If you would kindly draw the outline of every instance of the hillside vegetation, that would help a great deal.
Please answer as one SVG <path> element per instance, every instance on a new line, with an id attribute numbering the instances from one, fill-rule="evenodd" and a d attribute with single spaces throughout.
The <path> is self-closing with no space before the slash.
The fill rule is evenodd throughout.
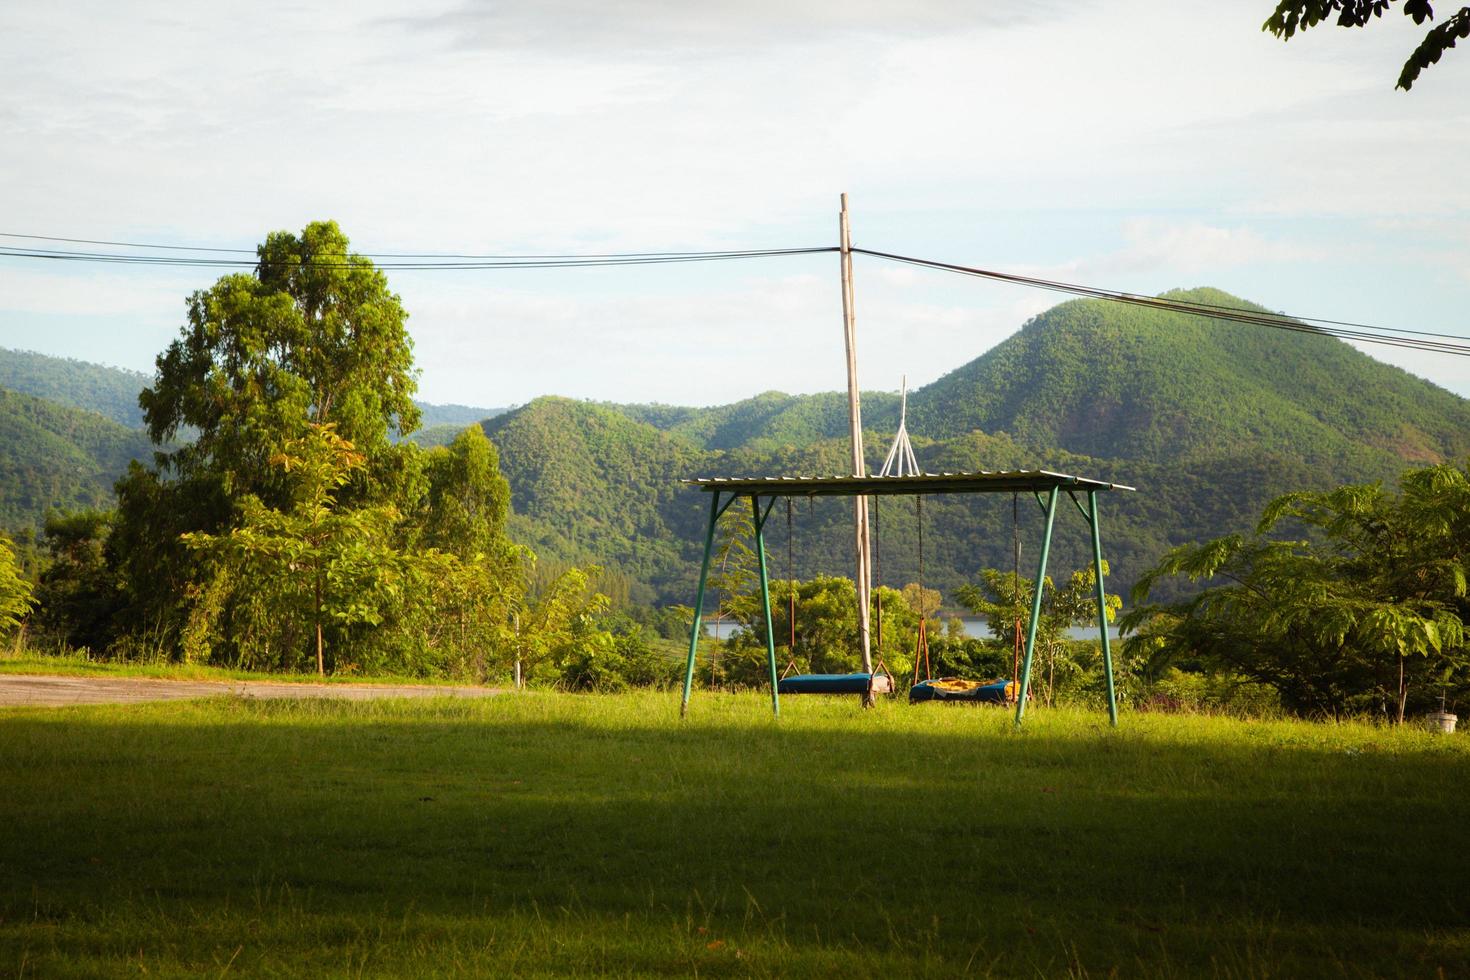
<path id="1" fill-rule="evenodd" d="M 1404 466 L 1470 456 L 1470 402 L 1330 338 L 1081 299 L 1053 308 L 983 355 L 910 394 L 910 429 L 921 466 L 933 471 L 1046 467 L 1138 486 L 1104 500 L 1104 539 L 1119 587 L 1125 587 L 1168 548 L 1250 527 L 1266 502 L 1282 492 L 1393 478 Z M 733 404 L 713 407 L 594 403 L 547 397 L 510 411 L 419 402 L 423 426 L 412 438 L 424 447 L 444 445 L 476 420 L 499 447 L 514 498 L 513 534 L 551 562 L 598 562 L 645 585 L 644 597 L 687 603 L 691 596 L 706 500 L 677 481 L 695 475 L 837 474 L 848 470 L 846 397 L 838 392 L 801 395 L 766 392 Z M 31 435 L 12 440 L 1 464 L 17 489 L 0 513 L 9 524 L 36 522 L 46 507 L 106 502 L 108 484 L 146 444 L 119 431 L 50 413 Z M 937 498 L 925 502 L 925 580 L 946 590 L 972 579 L 980 567 L 1011 567 L 1012 500 Z M 0 375 L 43 397 L 135 420 L 143 375 L 32 354 L 0 351 Z M 791 562 L 796 575 L 848 572 L 850 504 L 819 500 L 796 507 Z M 877 508 L 879 577 L 889 585 L 917 579 L 918 525 L 912 501 L 884 500 Z M 867 392 L 863 401 L 869 467 L 880 464 L 897 422 L 898 398 L 891 392 Z M 1087 546 L 1082 524 L 1064 511 L 1054 548 L 1058 567 L 1080 565 Z M 1017 504 L 1025 567 L 1030 568 L 1041 514 L 1026 498 Z M 1217 290 L 1197 289 L 1169 294 L 1196 303 L 1264 309 Z M 768 529 L 777 575 L 787 575 L 785 514 Z"/>
<path id="2" fill-rule="evenodd" d="M 1261 452 L 1286 454 L 1336 470 L 1359 472 L 1394 471 L 1405 462 L 1440 462 L 1470 454 L 1470 402 L 1325 336 L 1268 329 L 1166 311 L 1075 299 L 1034 318 L 1005 343 L 911 395 L 912 430 L 938 439 L 975 430 L 1008 432 L 1025 444 L 1110 458 L 1170 462 Z M 1165 294 L 1192 303 L 1270 311 L 1216 289 L 1198 289 Z"/>
<path id="3" fill-rule="evenodd" d="M 137 429 L 144 425 L 137 395 L 149 381 L 148 376 L 138 372 L 71 359 L 50 356 L 28 351 L 0 348 L 0 387 L 69 407 L 95 412 L 126 428 Z"/>
<path id="4" fill-rule="evenodd" d="M 1251 527 L 1265 504 L 1279 494 L 1355 481 L 1392 480 L 1405 464 L 1438 462 L 1470 456 L 1470 402 L 1325 336 L 1269 330 L 1161 311 L 1081 300 L 1060 304 L 981 357 L 910 394 L 910 429 L 921 466 L 929 471 L 1046 468 L 1135 485 L 1140 492 L 1112 494 L 1103 501 L 1104 539 L 1118 586 L 1123 588 L 1170 547 Z M 709 408 L 599 404 L 542 398 L 485 424 L 514 492 L 518 530 L 551 557 L 608 563 L 649 584 L 666 600 L 687 602 L 692 596 L 705 499 L 674 482 L 695 475 L 829 475 L 848 472 L 846 398 L 838 392 L 804 396 L 768 392 L 742 402 Z M 949 590 L 987 567 L 1009 568 L 1013 560 L 1011 499 L 953 497 L 925 501 L 925 579 Z M 848 572 L 850 504 L 826 499 L 796 506 L 791 560 L 797 575 Z M 877 506 L 879 578 L 890 585 L 917 579 L 918 524 L 912 501 L 889 499 Z M 868 467 L 880 465 L 897 422 L 898 399 L 891 393 L 864 394 Z M 1058 525 L 1054 560 L 1059 568 L 1080 566 L 1088 549 L 1084 525 L 1065 511 Z M 1040 529 L 1040 511 L 1028 497 L 1017 502 L 1024 568 L 1031 569 Z M 1216 289 L 1170 293 L 1188 301 L 1262 310 Z M 768 532 L 778 576 L 788 574 L 785 518 L 773 521 Z"/>
<path id="5" fill-rule="evenodd" d="M 66 406 L 21 393 L 0 389 L 0 482 L 0 527 L 38 525 L 51 510 L 112 506 L 114 481 L 132 459 L 147 458 L 152 448 L 146 436 L 93 412 Z"/>

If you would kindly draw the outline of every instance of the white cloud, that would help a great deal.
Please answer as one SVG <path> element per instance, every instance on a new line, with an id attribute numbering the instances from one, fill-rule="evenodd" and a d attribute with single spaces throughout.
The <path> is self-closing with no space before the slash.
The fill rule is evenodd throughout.
<path id="1" fill-rule="evenodd" d="M 993 264 L 1119 286 L 1321 266 L 1324 248 L 1373 256 L 1378 303 L 1413 292 L 1425 319 L 1447 321 L 1470 302 L 1464 239 L 1426 239 L 1410 225 L 1437 215 L 1463 227 L 1469 205 L 1470 110 L 1461 99 L 1470 57 L 1454 51 L 1407 96 L 1390 89 L 1415 33 L 1396 16 L 1360 33 L 1323 28 L 1284 45 L 1260 32 L 1260 0 L 1193 5 L 1161 15 L 1157 0 L 1079 3 L 859 2 L 669 4 L 660 0 L 408 4 L 372 0 L 348 6 L 266 4 L 229 10 L 158 3 L 10 4 L 0 10 L 0 211 L 9 230 L 251 246 L 268 230 L 335 216 L 361 249 L 502 252 L 827 244 L 834 237 L 836 192 L 853 191 L 862 244 L 911 241 L 918 255 L 987 254 Z M 626 281 L 575 274 L 427 276 L 403 283 L 429 389 L 468 401 L 479 381 L 467 364 L 514 364 L 497 384 L 520 400 L 551 388 L 609 397 L 707 401 L 772 387 L 808 390 L 842 384 L 835 282 L 802 285 L 798 263 L 730 277 L 686 269 Z M 862 348 L 869 363 L 927 378 L 976 354 L 1054 298 L 955 286 L 912 271 L 885 267 L 859 283 Z M 24 272 L 0 258 L 0 308 L 115 320 L 113 332 L 153 344 L 160 324 L 178 324 L 183 294 L 209 281 L 89 269 L 88 288 Z M 787 338 L 797 356 L 753 353 L 752 325 Z M 1338 304 L 1326 285 L 1282 298 L 1316 310 Z M 1306 227 L 1324 217 L 1360 224 L 1346 241 Z M 996 211 L 1025 215 L 1025 232 L 1002 236 L 991 223 Z M 1361 233 L 1370 218 L 1403 223 Z"/>

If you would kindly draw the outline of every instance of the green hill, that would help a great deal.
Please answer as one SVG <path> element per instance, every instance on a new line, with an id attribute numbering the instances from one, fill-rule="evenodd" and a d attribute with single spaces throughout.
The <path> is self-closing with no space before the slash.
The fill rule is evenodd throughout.
<path id="1" fill-rule="evenodd" d="M 151 376 L 139 372 L 32 352 L 0 348 L 0 387 L 41 398 L 57 404 L 96 412 L 127 428 L 138 429 L 144 425 L 138 398 L 139 392 L 151 382 Z M 448 440 L 467 426 L 502 413 L 507 409 L 415 401 L 421 412 L 421 431 L 439 428 L 438 434 L 418 440 L 429 445 L 439 444 L 436 439 L 448 432 Z"/>
<path id="2" fill-rule="evenodd" d="M 910 427 L 921 466 L 932 471 L 1045 467 L 1132 484 L 1141 492 L 1108 497 L 1104 517 L 1109 554 L 1120 585 L 1126 585 L 1170 546 L 1249 527 L 1267 500 L 1288 490 L 1391 477 L 1408 464 L 1470 455 L 1470 402 L 1332 339 L 1094 301 L 1075 301 L 1051 309 L 985 355 L 910 395 Z M 661 405 L 596 405 L 544 398 L 486 424 L 514 490 L 519 528 L 548 556 L 601 561 L 650 584 L 668 601 L 690 601 L 703 517 L 703 494 L 674 488 L 678 478 L 693 475 L 833 474 L 847 471 L 846 398 L 840 393 L 799 396 L 770 392 L 730 405 L 701 409 Z M 948 589 L 972 578 L 977 568 L 1011 565 L 1012 503 L 1009 498 L 934 498 L 925 505 L 926 582 Z M 850 569 L 850 504 L 831 500 L 797 505 L 791 558 L 799 575 Z M 879 580 L 896 585 L 917 578 L 917 526 L 912 501 L 886 500 L 878 508 Z M 896 422 L 897 398 L 888 392 L 863 395 L 869 466 L 880 464 Z M 1086 556 L 1085 526 L 1064 512 L 1055 545 L 1056 568 L 1078 567 Z M 1026 568 L 1040 527 L 1039 508 L 1028 498 L 1018 502 Z M 787 574 L 783 514 L 769 529 L 776 574 Z M 1169 294 L 1197 302 L 1249 306 L 1214 289 Z"/>
<path id="3" fill-rule="evenodd" d="M 1165 461 L 1265 452 L 1289 454 L 1314 464 L 1351 473 L 1393 473 L 1405 462 L 1434 462 L 1470 454 L 1470 402 L 1334 339 L 1093 300 L 1065 302 L 1032 320 L 1006 342 L 910 396 L 911 430 L 939 439 L 974 430 L 1009 432 L 1024 443 L 1112 458 Z M 1212 288 L 1165 294 L 1193 302 L 1269 311 Z"/>
<path id="4" fill-rule="evenodd" d="M 1332 339 L 1094 301 L 1073 301 L 1046 312 L 982 356 L 910 395 L 910 427 L 920 464 L 931 472 L 1044 467 L 1136 485 L 1139 493 L 1111 495 L 1104 503 L 1104 531 L 1118 586 L 1125 587 L 1169 546 L 1249 527 L 1266 501 L 1287 490 L 1393 477 L 1405 464 L 1470 456 L 1470 402 Z M 837 392 L 801 396 L 767 392 L 734 404 L 704 408 L 599 404 L 547 397 L 510 411 L 423 404 L 425 427 L 414 439 L 436 445 L 478 420 L 497 445 L 513 492 L 513 533 L 549 561 L 596 561 L 645 585 L 638 594 L 680 602 L 691 600 L 706 499 L 677 483 L 690 475 L 836 474 L 848 471 L 846 397 Z M 9 524 L 36 521 L 51 507 L 105 504 L 127 460 L 149 452 L 143 437 L 97 415 L 12 392 L 0 397 L 0 434 L 9 448 L 0 461 L 0 519 Z M 932 498 L 925 503 L 925 581 L 946 590 L 972 579 L 979 568 L 1011 566 L 1012 499 Z M 136 420 L 136 397 L 143 375 L 32 354 L 0 351 L 0 373 L 50 398 Z M 824 499 L 795 505 L 790 558 L 798 575 L 850 571 L 850 502 Z M 898 585 L 918 578 L 918 527 L 912 501 L 888 499 L 876 506 L 879 582 Z M 866 393 L 863 402 L 869 466 L 880 464 L 897 421 L 898 398 L 891 393 Z M 1064 508 L 1055 545 L 1055 569 L 1079 567 L 1088 547 L 1084 524 Z M 1026 569 L 1040 528 L 1040 509 L 1028 498 L 1017 500 Z M 785 509 L 769 526 L 774 575 L 788 574 Z M 1171 293 L 1196 302 L 1250 306 L 1218 290 Z"/>
<path id="5" fill-rule="evenodd" d="M 0 388 L 45 399 L 56 404 L 95 412 L 127 428 L 136 429 L 143 426 L 141 410 L 138 404 L 138 394 L 149 381 L 148 376 L 137 372 L 27 351 L 0 348 Z"/>
<path id="6" fill-rule="evenodd" d="M 21 393 L 0 389 L 0 444 L 6 448 L 0 455 L 0 528 L 39 524 L 49 510 L 88 507 L 108 507 L 113 503 L 112 485 L 133 458 L 147 458 L 151 450 L 146 436 L 93 412 L 80 410 Z"/>

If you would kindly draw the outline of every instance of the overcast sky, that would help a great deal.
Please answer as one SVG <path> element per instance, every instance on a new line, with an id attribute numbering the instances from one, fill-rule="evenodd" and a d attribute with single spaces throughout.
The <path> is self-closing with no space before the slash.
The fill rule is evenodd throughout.
<path id="1" fill-rule="evenodd" d="M 1274 0 L 1178 4 L 1149 0 L 989 0 L 658 2 L 654 0 L 304 4 L 57 3 L 0 5 L 0 232 L 251 248 L 269 231 L 334 217 L 360 250 L 506 253 L 815 246 L 835 244 L 838 192 L 850 192 L 856 245 L 1144 293 L 1209 284 L 1288 313 L 1470 335 L 1470 50 L 1452 52 L 1406 95 L 1392 86 L 1419 33 L 1398 13 L 1362 32 L 1323 28 L 1283 44 L 1259 30 Z M 550 394 L 630 401 L 717 404 L 766 390 L 827 391 L 845 383 L 837 258 L 829 254 L 715 265 L 606 270 L 393 273 L 392 282 L 410 312 L 424 399 L 496 407 Z M 208 286 L 219 272 L 0 261 L 0 344 L 145 370 L 180 328 L 187 293 Z M 926 383 L 997 344 L 1057 296 L 859 259 L 856 280 L 861 381 L 867 389 Z M 1374 349 L 1372 354 L 1470 396 L 1470 359 Z"/>

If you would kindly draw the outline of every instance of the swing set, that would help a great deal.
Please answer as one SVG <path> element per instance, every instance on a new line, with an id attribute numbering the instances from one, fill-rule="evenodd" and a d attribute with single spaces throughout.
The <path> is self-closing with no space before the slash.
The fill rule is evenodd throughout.
<path id="1" fill-rule="evenodd" d="M 740 498 L 749 498 L 753 522 L 773 713 L 779 717 L 781 693 L 860 694 L 866 707 L 877 693 L 892 693 L 894 680 L 881 658 L 881 599 L 877 609 L 879 658 L 875 669 L 872 663 L 869 632 L 872 597 L 869 502 L 888 495 L 915 495 L 920 529 L 920 584 L 922 590 L 922 498 L 934 494 L 1012 493 L 1019 582 L 1018 494 L 1032 492 L 1046 515 L 1030 618 L 1021 655 L 1020 616 L 1016 615 L 1017 684 L 1001 685 L 1001 700 L 1015 699 L 1017 726 L 1024 716 L 1050 546 L 1060 492 L 1066 492 L 1090 527 L 1095 570 L 1098 618 L 1106 676 L 1110 721 L 1117 723 L 1116 699 L 1107 625 L 1097 499 L 1098 492 L 1134 488 L 1042 470 L 927 474 L 919 469 L 906 428 L 906 377 L 896 437 L 878 476 L 866 476 L 857 370 L 851 233 L 846 194 L 842 194 L 839 218 L 839 245 L 853 476 L 820 477 L 708 478 L 681 481 L 711 495 L 682 694 L 681 717 L 688 713 L 716 526 L 721 515 Z M 859 646 L 863 672 L 852 674 L 795 674 L 795 578 L 791 600 L 791 664 L 778 677 L 764 530 L 777 498 L 788 498 L 788 562 L 790 566 L 791 498 L 835 496 L 853 499 Z M 928 644 L 924 613 L 921 608 L 913 691 L 926 694 L 912 699 L 957 700 L 975 689 L 967 685 L 948 687 L 929 678 Z M 925 681 L 918 680 L 918 661 L 925 664 Z M 1086 508 L 1077 494 L 1086 494 Z"/>
<path id="2" fill-rule="evenodd" d="M 716 526 L 724 512 L 742 498 L 749 498 L 752 514 L 773 713 L 780 716 L 780 693 L 824 693 L 873 695 L 893 690 L 893 677 L 886 670 L 852 674 L 796 674 L 778 675 L 764 529 L 778 498 L 916 496 L 951 494 L 1032 493 L 1046 515 L 1015 697 L 1015 724 L 1020 725 L 1025 714 L 1051 541 L 1060 498 L 1065 491 L 1089 527 L 1096 583 L 1098 622 L 1104 663 L 1110 722 L 1117 725 L 1117 706 L 1105 600 L 1098 495 L 1106 491 L 1132 491 L 1132 487 L 1043 470 L 992 472 L 819 477 L 707 478 L 680 481 L 709 495 L 710 503 L 682 694 L 681 715 L 688 713 Z M 928 653 L 922 625 L 918 653 Z M 792 641 L 795 645 L 794 589 L 792 600 Z"/>

